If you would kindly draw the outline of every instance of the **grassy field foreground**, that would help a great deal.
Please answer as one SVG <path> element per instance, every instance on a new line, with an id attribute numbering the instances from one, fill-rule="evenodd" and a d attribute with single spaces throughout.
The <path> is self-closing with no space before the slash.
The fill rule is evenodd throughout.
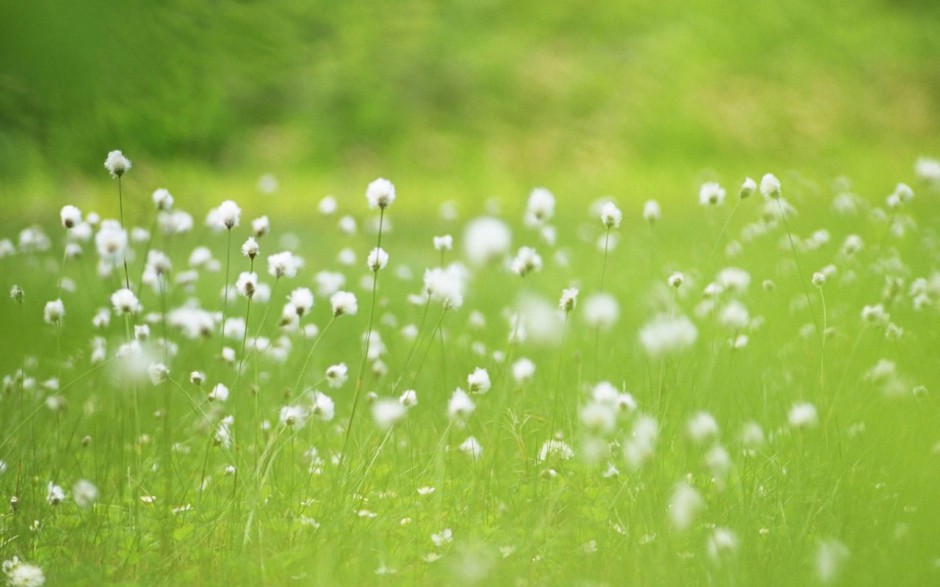
<path id="1" fill-rule="evenodd" d="M 739 584 L 927 584 L 940 581 L 940 419 L 938 415 L 940 306 L 937 164 L 922 161 L 915 176 L 882 179 L 889 192 L 839 179 L 830 188 L 754 169 L 752 184 L 740 176 L 706 184 L 677 203 L 603 201 L 583 206 L 543 188 L 518 194 L 515 202 L 488 201 L 476 217 L 446 205 L 433 214 L 395 214 L 403 202 L 429 196 L 395 191 L 390 181 L 349 188 L 367 195 L 350 202 L 326 198 L 302 213 L 249 217 L 231 200 L 210 211 L 174 199 L 169 192 L 128 193 L 123 182 L 137 171 L 112 153 L 113 220 L 79 209 L 49 210 L 42 227 L 7 226 L 0 236 L 0 276 L 9 296 L 0 306 L 0 371 L 4 377 L 0 408 L 0 558 L 12 585 L 67 584 Z M 146 219 L 140 227 L 124 226 L 123 216 Z"/>

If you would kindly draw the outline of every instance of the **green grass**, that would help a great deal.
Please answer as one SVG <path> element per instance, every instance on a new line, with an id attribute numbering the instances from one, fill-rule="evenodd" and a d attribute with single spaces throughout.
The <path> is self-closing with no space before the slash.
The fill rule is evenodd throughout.
<path id="1" fill-rule="evenodd" d="M 410 304 L 406 295 L 421 292 L 423 271 L 442 262 L 430 238 L 451 232 L 457 245 L 444 262 L 462 259 L 463 226 L 484 210 L 480 191 L 441 180 L 391 176 L 399 190 L 381 241 L 392 260 L 379 274 L 375 298 L 364 259 L 377 237 L 366 229 L 347 236 L 314 208 L 321 194 L 331 190 L 362 228 L 377 218 L 360 197 L 367 180 L 283 178 L 279 197 L 254 196 L 253 176 L 214 177 L 177 167 L 164 177 L 140 160 L 124 179 L 128 225 L 151 226 L 148 185 L 158 176 L 196 220 L 193 233 L 152 240 L 174 261 L 164 299 L 147 286 L 139 290 L 144 312 L 94 330 L 90 318 L 123 283 L 123 270 L 99 279 L 94 243 L 82 243 L 84 255 L 62 263 L 65 232 L 54 223 L 57 207 L 41 198 L 1 235 L 13 238 L 26 223 L 39 222 L 51 236 L 52 249 L 1 258 L 0 287 L 23 286 L 26 301 L 0 303 L 0 372 L 7 377 L 0 405 L 0 494 L 19 501 L 0 516 L 0 560 L 18 558 L 43 567 L 50 584 L 703 584 L 810 584 L 821 581 L 816 560 L 822 543 L 837 542 L 848 551 L 832 581 L 839 584 L 925 584 L 937 581 L 938 377 L 933 361 L 940 346 L 935 283 L 922 310 L 914 310 L 909 292 L 917 278 L 937 279 L 936 193 L 918 183 L 916 198 L 893 215 L 880 212 L 896 181 L 911 181 L 906 160 L 885 159 L 893 173 L 860 172 L 856 214 L 836 213 L 827 169 L 781 174 L 784 196 L 798 211 L 783 223 L 772 217 L 777 203 L 755 196 L 737 203 L 738 168 L 715 171 L 730 194 L 724 207 L 699 207 L 695 173 L 648 173 L 618 196 L 625 217 L 606 260 L 597 245 L 605 230 L 583 196 L 601 190 L 546 182 L 558 195 L 557 244 L 549 244 L 520 222 L 529 188 L 525 176 L 481 185 L 499 186 L 504 219 L 513 228 L 513 247 L 532 245 L 541 253 L 545 268 L 522 279 L 496 264 L 471 269 L 463 307 L 445 312 L 438 302 Z M 222 341 L 218 322 L 205 338 L 190 340 L 163 326 L 163 313 L 196 298 L 202 307 L 221 313 L 227 248 L 231 250 L 230 283 L 251 265 L 237 250 L 261 212 L 272 218 L 253 269 L 276 291 L 268 304 L 237 297 L 226 305 L 226 320 L 248 317 L 249 334 L 283 340 L 284 362 L 262 353 L 241 353 L 241 336 Z M 332 319 L 329 299 L 321 294 L 302 323 L 320 327 L 316 339 L 278 325 L 284 298 L 294 287 L 314 287 L 313 275 L 324 268 L 342 272 L 359 302 L 358 314 Z M 638 339 L 641 328 L 662 313 L 691 317 L 699 335 L 689 349 L 650 357 Z M 612 432 L 593 433 L 578 418 L 596 384 L 605 380 L 636 398 L 637 411 L 619 413 Z M 156 386 L 115 354 L 132 325 L 150 324 L 149 360 L 168 364 L 170 380 Z M 494 383 L 463 426 L 447 421 L 446 403 L 475 367 L 486 367 Z M 308 388 L 330 394 L 337 410 L 332 422 L 309 420 L 300 430 L 277 424 L 280 407 L 297 403 Z M 387 434 L 374 424 L 366 394 L 395 398 L 412 387 L 420 402 Z M 635 471 L 622 456 L 640 413 L 655 419 L 660 430 L 652 457 Z M 230 240 L 201 226 L 207 210 L 223 198 L 228 193 L 246 209 Z M 265 257 L 287 247 L 278 242 L 290 232 L 305 263 L 296 278 L 275 280 L 266 274 Z M 586 324 L 585 298 L 602 289 L 617 298 L 621 317 L 609 331 Z M 670 523 L 670 501 L 679 482 L 695 488 L 705 504 L 684 531 Z M 729 265 L 749 272 L 749 288 L 721 293 L 716 310 L 701 307 L 705 286 Z M 201 271 L 192 291 L 173 283 L 195 246 L 207 245 L 222 265 L 218 272 Z M 46 503 L 49 481 L 70 491 L 78 479 L 91 480 L 101 493 L 93 507 Z M 76 201 L 115 217 L 117 187 L 103 178 L 85 181 Z M 747 346 L 733 350 L 728 341 L 738 333 L 720 324 L 720 309 L 733 298 L 748 308 Z M 537 313 L 540 299 L 551 308 L 570 285 L 580 288 L 580 305 L 563 321 Z M 700 445 L 689 438 L 686 422 L 699 411 L 712 413 L 721 431 Z M 67 313 L 59 327 L 43 323 L 43 305 L 58 296 L 61 278 L 73 280 L 75 292 L 61 291 Z M 862 308 L 881 303 L 904 335 L 889 340 L 885 326 L 864 323 Z M 363 336 L 371 323 L 386 347 L 378 375 L 364 355 Z M 818 425 L 796 429 L 787 422 L 790 408 L 804 401 L 817 407 Z M 738 546 L 713 559 L 706 544 L 717 527 L 732 530 Z M 746 422 L 759 423 L 767 440 L 748 457 L 738 435 Z M 543 443 L 557 434 L 575 450 L 575 458 L 537 458 Z M 509 344 L 511 313 L 534 315 L 525 341 Z M 349 366 L 350 378 L 339 390 L 327 387 L 323 371 L 341 360 Z M 234 441 L 227 449 L 212 440 L 222 417 L 235 414 Z M 647 195 L 662 200 L 663 218 L 651 227 L 639 215 Z M 515 382 L 509 366 L 522 356 L 536 363 L 532 381 Z M 445 221 L 427 203 L 455 197 L 461 216 Z M 129 265 L 132 286 L 139 282 L 146 243 L 136 243 Z M 706 455 L 720 444 L 732 462 L 725 471 L 707 464 Z M 865 248 L 850 256 L 839 252 L 848 234 L 860 235 Z M 819 290 L 810 284 L 811 275 L 831 263 L 837 270 Z M 217 382 L 232 389 L 228 402 L 208 402 L 207 394 Z M 476 461 L 457 448 L 471 435 L 484 447 Z M 93 336 L 107 340 L 107 359 L 91 364 Z M 218 360 L 222 344 L 233 347 L 244 371 Z M 897 370 L 878 380 L 870 372 L 882 360 L 893 361 Z M 357 254 L 354 266 L 339 265 L 336 254 L 347 246 Z M 673 270 L 688 278 L 675 294 L 665 283 Z M 350 424 L 360 364 L 364 364 L 357 413 Z M 584 456 L 591 445 L 609 452 L 594 463 Z M 828 230 L 828 243 L 808 244 L 818 229 Z M 188 382 L 193 369 L 208 375 L 201 387 Z M 401 333 L 409 323 L 419 327 L 415 342 Z M 47 407 L 52 395 L 66 400 L 62 411 Z M 432 542 L 445 529 L 452 529 L 452 543 Z M 324 460 L 310 473 L 310 447 Z M 471 325 L 473 311 L 486 318 L 484 328 Z M 165 336 L 175 351 L 164 355 L 160 342 Z M 42 385 L 56 377 L 58 390 Z"/>

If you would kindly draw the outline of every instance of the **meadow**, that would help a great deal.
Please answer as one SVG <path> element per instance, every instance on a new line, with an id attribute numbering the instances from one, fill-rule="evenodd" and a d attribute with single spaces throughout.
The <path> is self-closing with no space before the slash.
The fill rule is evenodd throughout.
<path id="1" fill-rule="evenodd" d="M 211 204 L 147 176 L 148 162 L 113 151 L 92 183 L 108 200 L 101 214 L 60 200 L 34 226 L 5 226 L 0 239 L 1 284 L 10 294 L 1 305 L 0 493 L 8 503 L 0 517 L 0 560 L 10 585 L 423 584 L 689 585 L 930 584 L 940 580 L 938 305 L 940 301 L 939 162 L 921 158 L 902 175 L 853 185 L 851 180 L 754 168 L 747 177 L 719 169 L 698 187 L 660 201 L 634 197 L 596 197 L 534 185 L 499 198 L 433 198 L 426 186 L 379 178 L 284 209 L 264 194 Z M 261 191 L 283 191 L 268 177 Z"/>

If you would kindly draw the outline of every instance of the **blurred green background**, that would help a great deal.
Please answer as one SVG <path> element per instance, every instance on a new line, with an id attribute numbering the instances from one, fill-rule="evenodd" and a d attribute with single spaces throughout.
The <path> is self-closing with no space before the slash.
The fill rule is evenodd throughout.
<path id="1" fill-rule="evenodd" d="M 824 180 L 843 173 L 885 188 L 909 177 L 917 155 L 940 155 L 940 1 L 813 0 L 776 3 L 732 0 L 725 2 L 567 2 L 474 0 L 379 2 L 331 2 L 295 0 L 195 2 L 5 0 L 0 6 L 0 167 L 2 198 L 9 200 L 28 193 L 41 200 L 64 191 L 81 193 L 88 177 L 100 188 L 106 152 L 119 147 L 131 158 L 149 189 L 172 182 L 188 186 L 220 176 L 251 191 L 259 174 L 273 172 L 287 189 L 312 193 L 351 184 L 358 196 L 367 181 L 381 174 L 419 187 L 435 197 L 527 193 L 534 185 L 546 185 L 563 194 L 637 193 L 637 198 L 666 197 L 671 189 L 694 194 L 694 185 L 713 170 L 730 183 L 769 170 L 799 170 Z"/>

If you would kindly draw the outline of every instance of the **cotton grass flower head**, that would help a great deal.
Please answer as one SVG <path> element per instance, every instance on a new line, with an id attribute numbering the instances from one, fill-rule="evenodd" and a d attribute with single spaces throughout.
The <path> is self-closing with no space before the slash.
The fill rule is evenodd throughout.
<path id="1" fill-rule="evenodd" d="M 475 437 L 470 436 L 461 443 L 458 447 L 459 451 L 469 456 L 474 460 L 478 460 L 482 455 L 483 447 Z"/>
<path id="2" fill-rule="evenodd" d="M 148 375 L 153 385 L 160 385 L 168 380 L 169 376 L 169 368 L 163 363 L 152 363 L 148 368 Z"/>
<path id="3" fill-rule="evenodd" d="M 166 188 L 157 188 L 152 195 L 152 200 L 156 209 L 159 211 L 167 211 L 171 210 L 174 204 L 174 199 L 171 193 Z"/>
<path id="4" fill-rule="evenodd" d="M 768 173 L 762 177 L 759 188 L 762 196 L 766 198 L 779 199 L 781 198 L 781 184 L 775 175 Z"/>
<path id="5" fill-rule="evenodd" d="M 259 246 L 257 242 L 254 237 L 248 237 L 241 247 L 241 252 L 243 256 L 247 257 L 252 260 L 258 255 L 259 251 Z"/>
<path id="6" fill-rule="evenodd" d="M 65 493 L 62 487 L 50 481 L 47 486 L 47 493 L 46 500 L 49 505 L 55 506 L 60 504 L 65 498 Z"/>
<path id="7" fill-rule="evenodd" d="M 228 400 L 230 393 L 229 389 L 224 383 L 219 383 L 213 387 L 213 388 L 207 396 L 210 401 L 222 403 L 226 402 Z"/>
<path id="8" fill-rule="evenodd" d="M 41 568 L 37 566 L 22 561 L 17 557 L 13 555 L 12 559 L 4 561 L 2 565 L 2 569 L 7 578 L 7 584 L 11 587 L 42 587 L 45 583 L 45 577 Z"/>
<path id="9" fill-rule="evenodd" d="M 268 216 L 264 215 L 252 220 L 251 226 L 255 237 L 260 238 L 262 237 L 270 231 L 270 222 Z"/>
<path id="10" fill-rule="evenodd" d="M 318 419 L 322 421 L 331 421 L 335 415 L 335 403 L 331 397 L 319 391 L 313 391 L 312 400 L 311 414 Z"/>
<path id="11" fill-rule="evenodd" d="M 469 261 L 475 265 L 482 265 L 504 257 L 509 250 L 512 238 L 510 229 L 501 219 L 485 216 L 476 219 L 467 224 L 464 233 L 464 250 Z"/>
<path id="12" fill-rule="evenodd" d="M 241 272 L 236 282 L 236 289 L 241 295 L 249 299 L 253 297 L 258 287 L 258 277 L 256 273 L 252 272 Z"/>
<path id="13" fill-rule="evenodd" d="M 357 298 L 353 293 L 345 291 L 338 291 L 332 295 L 330 299 L 333 316 L 338 317 L 344 315 L 355 315 L 358 310 Z"/>
<path id="14" fill-rule="evenodd" d="M 684 283 L 685 277 L 683 273 L 679 272 L 674 272 L 668 277 L 667 282 L 670 287 L 677 289 Z"/>
<path id="15" fill-rule="evenodd" d="M 230 230 L 239 225 L 240 216 L 241 210 L 237 204 L 231 200 L 224 200 L 217 209 L 218 213 L 217 220 L 226 229 Z"/>
<path id="16" fill-rule="evenodd" d="M 488 371 L 484 368 L 477 367 L 468 375 L 467 380 L 468 388 L 471 393 L 483 394 L 489 391 L 491 387 L 491 381 Z"/>
<path id="17" fill-rule="evenodd" d="M 698 331 L 693 322 L 683 315 L 672 316 L 666 315 L 659 315 L 641 328 L 639 335 L 639 339 L 647 354 L 654 358 L 682 351 L 690 347 L 697 341 Z"/>
<path id="18" fill-rule="evenodd" d="M 338 363 L 328 367 L 325 372 L 325 377 L 330 388 L 339 388 L 343 386 L 348 379 L 348 366 L 344 363 Z"/>
<path id="19" fill-rule="evenodd" d="M 135 293 L 131 290 L 127 288 L 122 288 L 111 295 L 111 303 L 116 313 L 123 315 L 139 313 L 142 309 Z"/>
<path id="20" fill-rule="evenodd" d="M 60 299 L 56 299 L 45 304 L 44 311 L 44 320 L 47 324 L 56 325 L 60 324 L 65 315 L 65 310 L 63 301 Z"/>
<path id="21" fill-rule="evenodd" d="M 610 403 L 597 401 L 590 401 L 579 409 L 579 418 L 582 424 L 590 431 L 594 433 L 607 435 L 612 432 L 616 426 L 617 418 L 617 412 Z"/>
<path id="22" fill-rule="evenodd" d="M 396 195 L 395 186 L 388 180 L 384 178 L 378 178 L 369 184 L 366 191 L 366 198 L 369 208 L 383 210 L 389 206 L 394 202 Z"/>
<path id="23" fill-rule="evenodd" d="M 371 271 L 376 272 L 386 267 L 389 260 L 389 255 L 385 250 L 379 247 L 376 247 L 371 250 L 367 258 L 367 266 Z"/>
<path id="24" fill-rule="evenodd" d="M 71 229 L 81 224 L 82 214 L 80 210 L 73 205 L 65 205 L 60 212 L 60 219 L 64 228 Z"/>
<path id="25" fill-rule="evenodd" d="M 600 218 L 603 225 L 609 229 L 614 228 L 619 228 L 622 221 L 622 212 L 613 201 L 607 201 L 602 204 L 600 211 Z"/>
<path id="26" fill-rule="evenodd" d="M 548 221 L 553 217 L 555 209 L 555 199 L 552 193 L 545 188 L 540 187 L 534 189 L 530 194 L 527 204 L 526 217 L 526 225 L 533 226 L 543 224 Z"/>
<path id="27" fill-rule="evenodd" d="M 562 292 L 559 302 L 559 309 L 567 313 L 572 311 L 577 306 L 577 302 L 579 291 L 577 288 L 565 288 Z"/>
<path id="28" fill-rule="evenodd" d="M 297 316 L 301 317 L 308 313 L 314 306 L 314 296 L 310 289 L 303 287 L 293 289 L 288 298 L 288 304 Z"/>
<path id="29" fill-rule="evenodd" d="M 659 204 L 656 200 L 649 200 L 644 204 L 643 213 L 644 220 L 649 224 L 654 225 L 661 217 L 661 208 Z"/>
<path id="30" fill-rule="evenodd" d="M 453 239 L 451 235 L 448 234 L 440 236 L 433 236 L 433 245 L 436 250 L 441 251 L 448 251 L 452 249 L 453 245 Z"/>
<path id="31" fill-rule="evenodd" d="M 758 186 L 756 182 L 751 178 L 747 177 L 741 186 L 739 191 L 739 195 L 741 199 L 747 199 L 752 195 L 758 190 Z"/>
<path id="32" fill-rule="evenodd" d="M 716 527 L 709 536 L 706 543 L 706 551 L 710 559 L 715 563 L 719 563 L 724 559 L 732 555 L 737 551 L 739 544 L 739 540 L 737 536 L 731 529 L 723 527 Z"/>
<path id="33" fill-rule="evenodd" d="M 407 411 L 406 407 L 398 400 L 387 398 L 381 398 L 372 403 L 371 408 L 372 415 L 375 422 L 378 427 L 383 430 L 388 430 L 403 420 L 406 415 Z"/>
<path id="34" fill-rule="evenodd" d="M 916 162 L 914 172 L 916 177 L 921 181 L 928 184 L 940 185 L 940 161 L 925 157 L 920 157 Z"/>
<path id="35" fill-rule="evenodd" d="M 668 511 L 670 520 L 674 529 L 678 531 L 682 532 L 690 528 L 698 515 L 705 506 L 704 501 L 698 491 L 687 483 L 681 482 L 676 487 L 669 502 Z"/>
<path id="36" fill-rule="evenodd" d="M 623 455 L 629 467 L 634 470 L 638 469 L 653 457 L 659 433 L 659 425 L 653 417 L 646 415 L 640 415 L 636 419 L 630 436 L 623 445 Z"/>
<path id="37" fill-rule="evenodd" d="M 425 291 L 433 301 L 440 302 L 446 309 L 456 309 L 462 306 L 468 273 L 465 267 L 457 263 L 453 263 L 443 268 L 434 268 L 426 270 L 423 278 Z"/>
<path id="38" fill-rule="evenodd" d="M 816 408 L 813 404 L 806 402 L 802 402 L 793 405 L 788 414 L 788 421 L 791 427 L 795 429 L 804 429 L 813 428 L 818 425 L 818 416 Z"/>
<path id="39" fill-rule="evenodd" d="M 714 206 L 721 205 L 724 201 L 726 194 L 725 190 L 717 182 L 707 182 L 700 187 L 699 194 L 699 203 L 704 206 Z"/>
<path id="40" fill-rule="evenodd" d="M 307 412 L 305 408 L 301 406 L 283 406 L 279 412 L 278 421 L 281 426 L 290 428 L 299 429 L 303 428 L 306 422 Z"/>
<path id="41" fill-rule="evenodd" d="M 691 440 L 697 444 L 701 444 L 718 436 L 719 428 L 717 422 L 709 412 L 701 411 L 693 415 L 687 422 L 687 432 Z"/>
<path id="42" fill-rule="evenodd" d="M 112 178 L 119 178 L 124 175 L 127 171 L 131 169 L 132 165 L 131 161 L 124 156 L 121 150 L 115 150 L 109 152 L 105 162 L 104 161 L 104 166 L 108 171 Z"/>
<path id="43" fill-rule="evenodd" d="M 89 507 L 97 501 L 99 493 L 97 487 L 88 480 L 83 479 L 76 482 L 72 487 L 72 497 L 78 507 L 83 508 Z"/>
<path id="44" fill-rule="evenodd" d="M 296 277 L 299 266 L 299 262 L 289 250 L 267 256 L 268 271 L 271 276 L 277 278 L 286 277 L 291 278 Z"/>
<path id="45" fill-rule="evenodd" d="M 400 396 L 398 401 L 406 408 L 410 408 L 416 406 L 418 403 L 418 399 L 416 391 L 412 389 L 410 389 L 403 392 Z"/>
<path id="46" fill-rule="evenodd" d="M 838 576 L 850 556 L 850 551 L 845 545 L 836 540 L 824 540 L 819 543 L 817 549 L 815 557 L 815 568 L 817 577 L 821 583 L 825 584 L 833 582 Z"/>
<path id="47" fill-rule="evenodd" d="M 543 265 L 542 259 L 535 249 L 523 245 L 518 251 L 517 254 L 513 260 L 511 265 L 514 272 L 520 276 L 523 277 L 532 272 L 537 272 L 541 270 Z"/>
<path id="48" fill-rule="evenodd" d="M 465 422 L 476 409 L 476 405 L 463 389 L 458 387 L 453 393 L 448 403 L 447 412 L 448 417 L 451 421 L 461 423 Z"/>
<path id="49" fill-rule="evenodd" d="M 582 306 L 585 321 L 589 326 L 606 330 L 612 327 L 618 320 L 620 311 L 618 302 L 612 295 L 605 293 L 598 293 L 590 295 L 586 298 Z"/>

